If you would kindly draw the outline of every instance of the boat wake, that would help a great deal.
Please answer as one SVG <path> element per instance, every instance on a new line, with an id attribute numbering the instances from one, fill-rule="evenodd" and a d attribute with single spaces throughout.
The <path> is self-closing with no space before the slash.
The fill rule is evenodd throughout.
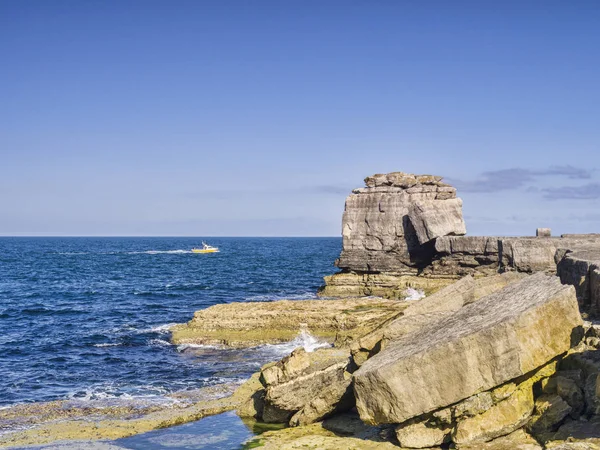
<path id="1" fill-rule="evenodd" d="M 190 250 L 185 250 L 179 249 L 177 250 L 157 250 L 137 251 L 125 252 L 125 254 L 147 254 L 151 255 L 158 254 L 189 254 L 193 252 Z"/>

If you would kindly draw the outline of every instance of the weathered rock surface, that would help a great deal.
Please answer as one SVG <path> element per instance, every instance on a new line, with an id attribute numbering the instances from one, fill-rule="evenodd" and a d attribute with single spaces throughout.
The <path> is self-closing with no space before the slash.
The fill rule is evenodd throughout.
<path id="1" fill-rule="evenodd" d="M 322 419 L 335 412 L 347 410 L 354 405 L 354 400 L 351 385 L 351 373 L 354 369 L 349 350 L 332 348 L 318 350 L 310 353 L 300 347 L 278 363 L 265 366 L 261 372 L 261 380 L 265 388 L 263 410 L 261 414 L 263 421 L 276 423 L 287 422 L 294 426 L 305 425 Z"/>
<path id="2" fill-rule="evenodd" d="M 320 288 L 318 293 L 320 297 L 350 297 L 375 296 L 393 299 L 405 299 L 407 288 L 422 290 L 427 294 L 433 293 L 439 289 L 455 282 L 460 277 L 456 275 L 447 275 L 436 277 L 428 277 L 389 272 L 383 273 L 368 273 L 343 272 L 324 277 L 325 285 Z"/>
<path id="3" fill-rule="evenodd" d="M 467 237 L 462 212 L 462 200 L 456 197 L 456 190 L 441 181 L 441 177 L 394 172 L 389 174 L 377 174 L 365 179 L 366 187 L 354 190 L 347 200 L 342 222 L 343 249 L 336 264 L 343 272 L 325 278 L 325 285 L 320 291 L 320 296 L 329 297 L 375 295 L 391 298 L 401 298 L 405 287 L 415 285 L 425 286 L 431 292 L 444 285 L 444 280 L 438 285 L 439 280 L 456 279 L 466 275 L 481 276 L 506 271 L 555 273 L 557 264 L 566 252 L 591 245 L 600 246 L 600 234 L 563 235 L 554 239 L 548 229 L 538 228 L 535 237 Z M 586 293 L 582 304 L 590 306 L 592 314 L 600 313 L 600 306 L 594 304 L 600 296 L 600 269 L 591 266 L 585 282 L 593 281 L 594 294 Z M 566 272 L 564 280 L 571 277 Z"/>
<path id="4" fill-rule="evenodd" d="M 429 419 L 421 420 L 408 421 L 396 427 L 396 436 L 401 447 L 412 448 L 419 448 L 417 449 L 436 447 L 450 441 L 450 433 L 452 428 L 447 424 L 440 425 Z"/>
<path id="5" fill-rule="evenodd" d="M 322 450 L 399 450 L 398 446 L 390 442 L 389 435 L 389 430 L 383 428 L 366 426 L 353 414 L 344 413 L 335 416 L 322 422 L 298 427 L 287 428 L 277 431 L 267 431 L 249 442 L 249 448 L 259 448 L 267 450 L 317 449 Z"/>
<path id="6" fill-rule="evenodd" d="M 469 444 L 459 445 L 456 447 L 460 450 L 542 450 L 542 448 L 535 439 L 526 433 L 522 428 L 510 434 L 485 443 L 479 442 Z"/>
<path id="7" fill-rule="evenodd" d="M 536 369 L 570 349 L 573 329 L 582 325 L 573 287 L 562 285 L 557 277 L 537 274 L 512 284 L 474 303 L 467 305 L 451 316 L 433 322 L 388 344 L 384 350 L 366 361 L 354 375 L 354 386 L 358 410 L 362 419 L 368 423 L 402 423 L 410 419 L 458 402 L 482 391 L 488 390 Z"/>
<path id="8" fill-rule="evenodd" d="M 365 352 L 370 356 L 382 350 L 387 343 L 419 329 L 433 321 L 440 320 L 442 315 L 455 312 L 464 306 L 474 302 L 485 296 L 497 291 L 512 283 L 522 279 L 524 275 L 513 273 L 496 275 L 480 279 L 474 279 L 468 276 L 418 301 L 410 303 L 408 307 L 369 333 L 354 342 L 351 346 L 355 359 L 360 352 Z"/>
<path id="9" fill-rule="evenodd" d="M 533 411 L 534 403 L 532 384 L 526 382 L 519 386 L 508 398 L 493 405 L 481 413 L 474 416 L 464 418 L 457 423 L 452 439 L 457 444 L 477 442 L 484 442 L 512 433 L 526 424 Z"/>
<path id="10" fill-rule="evenodd" d="M 423 269 L 422 275 L 429 276 L 439 276 L 456 274 L 463 275 L 487 275 L 500 271 L 516 271 L 530 273 L 541 271 L 552 273 L 556 272 L 556 265 L 563 255 L 571 249 L 600 245 L 600 235 L 590 234 L 588 235 L 565 235 L 556 238 L 544 237 L 520 237 L 516 238 L 500 237 L 454 236 L 445 236 L 437 238 L 435 242 L 435 252 L 431 265 Z"/>
<path id="11" fill-rule="evenodd" d="M 441 182 L 441 177 L 429 176 L 419 176 L 398 172 L 385 175 L 376 175 L 365 180 L 367 187 L 355 190 L 347 199 L 342 222 L 343 250 L 337 263 L 338 267 L 352 271 L 373 272 L 397 272 L 416 275 L 418 267 L 426 265 L 430 261 L 433 245 L 422 245 L 441 234 L 465 234 L 465 228 L 461 210 L 461 202 L 456 197 L 455 189 Z M 410 209 L 413 208 L 412 217 L 416 221 L 419 228 L 418 233 L 409 216 Z"/>
<path id="12" fill-rule="evenodd" d="M 195 313 L 193 319 L 186 324 L 177 325 L 172 328 L 172 343 L 179 344 L 227 345 L 234 347 L 247 347 L 270 343 L 279 343 L 293 340 L 301 330 L 306 330 L 313 335 L 332 342 L 338 332 L 360 335 L 370 331 L 389 318 L 406 308 L 406 302 L 372 298 L 328 300 L 316 300 L 236 303 L 215 305 Z"/>
<path id="13" fill-rule="evenodd" d="M 594 315 L 600 314 L 600 245 L 581 245 L 569 250 L 564 250 L 564 255 L 558 263 L 557 272 L 563 283 L 571 284 L 575 286 L 578 298 L 582 306 L 587 309 Z"/>
<path id="14" fill-rule="evenodd" d="M 468 275 L 490 275 L 498 272 L 500 266 L 499 237 L 444 236 L 436 239 L 435 244 L 435 249 L 436 253 L 433 259 L 432 264 L 424 269 L 423 274 L 428 276 L 445 274 L 450 275 L 456 274 L 461 276 Z"/>
<path id="15" fill-rule="evenodd" d="M 462 200 L 458 198 L 443 200 L 416 201 L 409 206 L 408 216 L 416 234 L 419 244 L 424 244 L 442 236 L 457 235 L 462 235 L 466 234 L 466 228 L 462 213 Z"/>

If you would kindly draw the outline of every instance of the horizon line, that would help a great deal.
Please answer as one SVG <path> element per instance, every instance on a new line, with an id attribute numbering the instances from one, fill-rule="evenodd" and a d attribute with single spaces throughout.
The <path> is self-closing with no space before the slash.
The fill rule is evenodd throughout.
<path id="1" fill-rule="evenodd" d="M 227 236 L 205 235 L 22 235 L 0 234 L 0 238 L 7 237 L 14 237 L 18 238 L 22 237 L 27 238 L 58 238 L 81 237 L 113 238 L 136 238 L 134 237 L 146 238 L 150 237 L 157 238 L 218 238 L 341 238 L 341 235 L 334 236 L 328 235 L 308 235 L 296 236 L 274 235 L 231 235 Z"/>

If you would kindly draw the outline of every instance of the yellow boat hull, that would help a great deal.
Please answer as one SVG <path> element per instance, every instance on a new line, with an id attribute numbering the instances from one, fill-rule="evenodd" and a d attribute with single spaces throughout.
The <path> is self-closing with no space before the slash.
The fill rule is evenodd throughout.
<path id="1" fill-rule="evenodd" d="M 217 249 L 206 249 L 208 250 L 202 249 L 197 249 L 195 248 L 191 250 L 194 253 L 217 253 L 220 251 Z"/>

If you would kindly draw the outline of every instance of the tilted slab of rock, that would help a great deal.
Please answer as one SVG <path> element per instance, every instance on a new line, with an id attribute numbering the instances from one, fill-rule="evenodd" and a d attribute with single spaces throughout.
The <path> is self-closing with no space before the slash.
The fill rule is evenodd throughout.
<path id="1" fill-rule="evenodd" d="M 395 340 L 406 334 L 416 331 L 432 321 L 440 320 L 442 314 L 452 314 L 467 305 L 522 279 L 525 275 L 514 273 L 506 273 L 478 279 L 468 276 L 420 300 L 411 302 L 406 309 L 368 334 L 362 337 L 351 346 L 355 355 L 362 351 L 371 352 L 378 346 L 384 346 L 387 342 Z"/>
<path id="2" fill-rule="evenodd" d="M 365 362 L 354 375 L 354 389 L 360 416 L 366 423 L 401 423 L 412 418 L 447 406 L 526 374 L 570 349 L 573 329 L 582 324 L 573 287 L 562 285 L 557 277 L 550 277 L 541 273 L 526 278 L 461 309 L 453 315 L 432 323 L 391 343 L 382 351 Z"/>
<path id="3" fill-rule="evenodd" d="M 423 201 L 417 201 L 411 204 L 408 215 L 416 234 L 420 244 L 424 244 L 432 240 L 442 236 L 455 235 L 462 235 L 466 234 L 466 228 L 462 213 L 462 201 L 459 197 L 442 201 L 437 200 Z"/>
<path id="4" fill-rule="evenodd" d="M 178 344 L 228 345 L 234 347 L 247 347 L 270 343 L 279 343 L 293 340 L 301 330 L 305 330 L 318 337 L 332 342 L 338 332 L 365 334 L 406 307 L 406 302 L 372 298 L 363 299 L 278 301 L 272 302 L 244 302 L 215 305 L 195 313 L 193 319 L 186 324 L 175 325 L 172 329 L 172 343 Z"/>

